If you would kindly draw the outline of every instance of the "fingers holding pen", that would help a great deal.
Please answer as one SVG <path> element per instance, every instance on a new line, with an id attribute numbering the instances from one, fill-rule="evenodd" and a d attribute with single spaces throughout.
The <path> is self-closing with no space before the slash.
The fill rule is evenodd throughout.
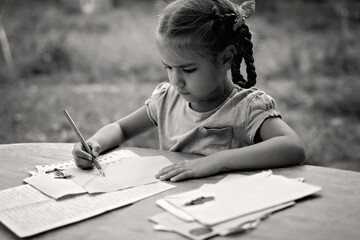
<path id="1" fill-rule="evenodd" d="M 88 153 L 84 147 L 80 142 L 75 144 L 74 148 L 72 153 L 77 167 L 85 169 L 89 169 L 93 167 L 93 156 L 96 157 L 98 156 L 101 150 L 101 148 L 99 144 L 95 141 L 91 140 L 90 139 L 87 143 L 92 151 L 92 155 Z"/>
<path id="2" fill-rule="evenodd" d="M 90 148 L 92 152 L 92 155 L 96 158 L 98 157 L 101 151 L 101 147 L 99 143 L 97 141 L 93 140 L 88 140 L 87 143 Z"/>
<path id="3" fill-rule="evenodd" d="M 80 168 L 87 169 L 88 169 L 93 167 L 92 156 L 88 153 L 85 150 L 81 143 L 79 142 L 80 143 L 76 143 L 74 147 L 72 152 L 75 162 L 76 166 Z"/>
<path id="4" fill-rule="evenodd" d="M 76 157 L 74 158 L 76 166 L 83 169 L 92 169 L 94 165 L 93 162 L 88 160 Z"/>
<path id="5" fill-rule="evenodd" d="M 88 153 L 87 153 L 85 149 L 80 142 L 79 142 L 75 144 L 73 149 L 72 153 L 75 159 L 76 158 L 80 158 L 85 160 L 90 161 L 92 160 L 92 156 Z"/>

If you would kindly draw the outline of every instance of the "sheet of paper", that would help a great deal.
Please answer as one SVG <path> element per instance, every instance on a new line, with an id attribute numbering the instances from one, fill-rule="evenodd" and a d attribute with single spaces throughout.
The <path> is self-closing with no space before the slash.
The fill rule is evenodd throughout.
<path id="1" fill-rule="evenodd" d="M 123 158 L 130 157 L 138 157 L 138 155 L 133 152 L 129 150 L 123 149 L 124 150 L 119 150 L 115 151 L 102 155 L 98 156 L 98 160 L 101 165 L 120 160 Z M 72 168 L 76 167 L 74 159 L 70 161 L 68 161 L 57 163 L 46 165 L 42 165 L 36 166 L 36 169 L 40 172 L 44 172 L 48 170 L 51 170 L 55 168 L 62 169 Z"/>
<path id="2" fill-rule="evenodd" d="M 238 232 L 244 230 L 243 228 L 246 223 L 250 223 L 252 222 L 261 220 L 268 217 L 272 214 L 276 212 L 295 205 L 296 203 L 293 201 L 285 203 L 254 213 L 250 214 L 240 217 L 224 222 L 218 224 L 213 226 L 212 229 L 218 233 L 222 236 L 225 236 L 235 232 Z"/>
<path id="3" fill-rule="evenodd" d="M 149 184 L 114 192 L 101 194 L 92 195 L 86 194 L 60 200 L 49 199 L 49 200 L 20 207 L 17 207 L 0 211 L 0 218 L 3 224 L 15 233 L 18 237 L 27 237 L 33 235 L 52 229 L 89 218 L 113 209 L 130 204 L 155 194 L 174 188 L 175 186 L 161 182 Z"/>
<path id="4" fill-rule="evenodd" d="M 41 173 L 34 176 L 24 179 L 25 182 L 31 185 L 40 191 L 49 196 L 55 199 L 68 195 L 86 193 L 86 191 L 81 187 L 70 179 L 60 179 L 56 178 L 52 175 Z"/>
<path id="5" fill-rule="evenodd" d="M 243 177 L 247 177 L 248 175 L 241 174 L 237 173 L 231 173 L 227 175 L 224 178 L 217 182 L 217 184 L 220 184 L 228 182 L 226 181 L 238 180 L 238 179 Z M 267 170 L 266 172 L 268 172 Z"/>
<path id="6" fill-rule="evenodd" d="M 153 156 L 151 157 L 140 157 L 124 158 L 118 161 L 112 162 L 103 166 L 105 177 L 101 176 L 98 170 L 96 169 L 85 170 L 77 168 L 70 168 L 65 171 L 73 176 L 71 179 L 88 192 L 90 193 L 109 192 L 140 185 L 159 181 L 160 180 L 155 178 L 155 175 L 160 169 L 172 163 L 168 159 L 162 156 Z"/>
<path id="7" fill-rule="evenodd" d="M 226 181 L 221 184 L 210 185 L 192 191 L 165 197 L 166 200 L 203 224 L 208 225 L 214 225 L 227 220 L 259 211 L 288 202 L 293 201 L 320 191 L 321 187 L 295 181 L 284 177 L 270 174 L 265 172 L 246 177 L 242 177 L 237 180 Z M 196 205 L 185 206 L 185 203 L 202 196 L 213 196 L 215 200 Z"/>
<path id="8" fill-rule="evenodd" d="M 168 212 L 163 212 L 149 218 L 151 221 L 156 223 L 161 226 L 168 231 L 170 230 L 180 234 L 194 240 L 201 240 L 209 238 L 214 236 L 218 234 L 215 232 L 210 228 L 199 223 L 195 221 L 187 222 L 185 222 L 178 218 Z"/>
<path id="9" fill-rule="evenodd" d="M 27 185 L 23 185 L 12 188 L 7 189 L 0 191 L 0 211 L 3 210 L 16 207 L 32 204 L 34 203 L 46 201 L 50 199 L 50 198 L 31 186 L 26 184 Z"/>
<path id="10" fill-rule="evenodd" d="M 157 205 L 173 215 L 177 217 L 186 222 L 196 221 L 195 220 L 195 219 L 189 215 L 178 208 L 174 206 L 164 199 L 160 199 L 156 201 L 156 203 Z"/>
<path id="11" fill-rule="evenodd" d="M 293 206 L 296 202 L 289 202 L 257 213 L 251 214 L 228 221 L 212 226 L 207 226 L 203 225 L 198 222 L 194 221 L 189 222 L 183 221 L 168 212 L 164 212 L 156 215 L 149 219 L 162 227 L 167 231 L 174 231 L 191 239 L 196 240 L 201 240 L 209 238 L 218 235 L 225 236 L 232 233 L 247 230 L 248 223 L 258 222 L 265 217 L 269 216 L 270 214 L 288 207 Z"/>

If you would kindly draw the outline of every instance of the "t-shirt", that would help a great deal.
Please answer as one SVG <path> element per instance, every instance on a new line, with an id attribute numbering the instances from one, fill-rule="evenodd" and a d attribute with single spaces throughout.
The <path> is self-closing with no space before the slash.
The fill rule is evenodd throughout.
<path id="1" fill-rule="evenodd" d="M 160 149 L 171 151 L 208 155 L 222 150 L 239 148 L 255 144 L 254 140 L 256 133 L 266 118 L 272 117 L 282 117 L 277 108 L 275 100 L 264 92 L 256 88 L 244 89 L 236 86 L 225 101 L 218 107 L 208 112 L 197 112 L 191 109 L 188 102 L 185 101 L 172 85 L 168 83 L 161 83 L 155 89 L 152 94 L 145 102 L 147 113 L 150 119 L 158 128 Z"/>

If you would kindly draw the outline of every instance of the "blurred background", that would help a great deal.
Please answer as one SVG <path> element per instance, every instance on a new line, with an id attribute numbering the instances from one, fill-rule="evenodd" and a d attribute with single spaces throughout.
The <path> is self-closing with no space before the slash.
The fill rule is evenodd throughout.
<path id="1" fill-rule="evenodd" d="M 86 139 L 102 126 L 120 118 L 142 106 L 157 84 L 168 79 L 159 58 L 154 43 L 154 33 L 157 22 L 156 15 L 166 1 L 162 0 L 0 0 L 0 144 L 28 142 L 76 142 L 77 138 L 61 111 L 66 107 Z M 360 2 L 355 0 L 257 0 L 256 13 L 249 22 L 253 36 L 255 60 L 258 76 L 257 87 L 264 90 L 275 98 L 286 122 L 299 134 L 306 146 L 308 164 L 360 171 L 360 27 Z M 158 148 L 158 135 L 153 131 L 126 143 L 130 146 Z"/>

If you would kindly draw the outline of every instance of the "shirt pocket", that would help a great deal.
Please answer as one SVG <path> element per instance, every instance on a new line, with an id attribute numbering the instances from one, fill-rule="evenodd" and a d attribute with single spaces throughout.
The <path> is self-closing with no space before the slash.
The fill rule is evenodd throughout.
<path id="1" fill-rule="evenodd" d="M 207 127 L 201 126 L 203 127 L 199 127 L 200 141 L 199 141 L 201 146 L 199 147 L 203 148 L 203 152 L 207 155 L 224 150 L 230 149 L 231 147 L 232 140 L 233 134 L 232 127 L 216 127 L 218 128 L 211 127 Z"/>

